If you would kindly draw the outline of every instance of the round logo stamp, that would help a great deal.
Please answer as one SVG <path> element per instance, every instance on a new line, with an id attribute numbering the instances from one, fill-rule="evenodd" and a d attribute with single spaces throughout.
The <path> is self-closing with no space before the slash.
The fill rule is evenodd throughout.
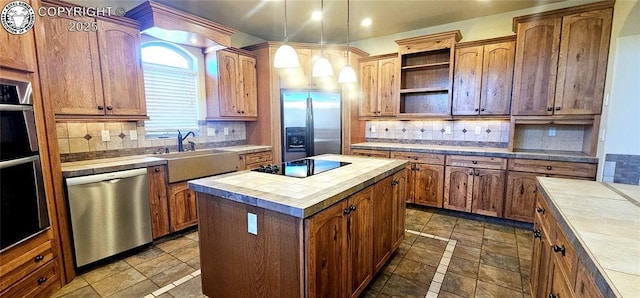
<path id="1" fill-rule="evenodd" d="M 0 15 L 0 21 L 7 32 L 18 35 L 26 33 L 34 26 L 35 20 L 35 14 L 33 8 L 28 3 L 21 1 L 13 1 L 5 5 Z"/>

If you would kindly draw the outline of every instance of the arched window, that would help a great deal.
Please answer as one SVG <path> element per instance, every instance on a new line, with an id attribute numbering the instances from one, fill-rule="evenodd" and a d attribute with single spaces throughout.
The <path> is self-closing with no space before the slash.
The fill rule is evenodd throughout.
<path id="1" fill-rule="evenodd" d="M 143 44 L 141 50 L 143 66 L 147 113 L 150 119 L 145 122 L 145 131 L 148 136 L 172 134 L 177 134 L 177 130 L 185 131 L 196 131 L 198 127 L 198 74 L 196 58 L 180 47 L 169 43 L 153 41 Z"/>

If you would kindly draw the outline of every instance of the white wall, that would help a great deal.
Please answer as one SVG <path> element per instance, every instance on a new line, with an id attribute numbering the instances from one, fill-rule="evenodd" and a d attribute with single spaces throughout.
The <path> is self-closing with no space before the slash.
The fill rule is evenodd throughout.
<path id="1" fill-rule="evenodd" d="M 609 61 L 604 95 L 609 97 L 608 104 L 604 105 L 600 132 L 605 131 L 604 142 L 600 141 L 598 145 L 598 156 L 600 160 L 600 165 L 603 165 L 606 154 L 619 154 L 640 155 L 640 3 L 636 0 L 618 0 L 615 5 Z M 602 166 L 599 166 L 598 180 L 602 179 Z"/>

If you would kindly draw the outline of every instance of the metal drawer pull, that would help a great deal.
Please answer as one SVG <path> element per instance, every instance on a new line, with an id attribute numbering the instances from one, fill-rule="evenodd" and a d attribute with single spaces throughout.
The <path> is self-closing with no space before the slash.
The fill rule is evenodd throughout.
<path id="1" fill-rule="evenodd" d="M 47 281 L 48 280 L 47 277 L 42 277 L 38 279 L 38 284 L 41 285 Z"/>
<path id="2" fill-rule="evenodd" d="M 556 245 L 553 246 L 553 251 L 557 253 L 559 252 L 562 253 L 563 256 L 565 256 L 566 250 L 564 245 L 560 246 Z"/>
<path id="3" fill-rule="evenodd" d="M 536 238 L 540 238 L 541 240 L 542 236 L 541 231 L 534 229 L 533 231 L 533 235 L 534 239 Z"/>
<path id="4" fill-rule="evenodd" d="M 40 255 L 38 255 L 34 258 L 35 262 L 39 262 L 43 260 L 44 258 L 44 256 Z"/>
<path id="5" fill-rule="evenodd" d="M 546 169 L 548 170 L 552 170 L 552 166 L 547 166 Z"/>
<path id="6" fill-rule="evenodd" d="M 472 164 L 477 164 L 477 161 L 473 160 L 475 161 L 472 161 Z"/>
<path id="7" fill-rule="evenodd" d="M 544 214 L 545 210 L 544 208 L 538 207 L 536 209 L 537 214 L 538 213 Z"/>

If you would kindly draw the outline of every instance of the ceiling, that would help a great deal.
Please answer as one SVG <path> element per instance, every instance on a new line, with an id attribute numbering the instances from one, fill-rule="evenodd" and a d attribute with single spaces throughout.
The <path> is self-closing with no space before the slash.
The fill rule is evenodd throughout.
<path id="1" fill-rule="evenodd" d="M 351 41 L 365 39 L 429 27 L 453 22 L 567 0 L 392 0 L 350 0 Z M 282 40 L 284 35 L 284 0 L 156 0 L 157 2 L 200 16 L 242 32 L 270 41 Z M 318 43 L 320 39 L 320 22 L 311 20 L 311 12 L 320 10 L 322 0 L 287 0 L 289 41 Z M 347 0 L 324 0 L 325 19 L 324 24 L 324 40 L 328 43 L 346 43 Z M 143 1 L 142 0 L 70 0 L 74 3 L 87 6 L 97 3 L 130 9 Z M 373 24 L 367 28 L 361 26 L 360 21 L 365 17 L 372 18 Z"/>

